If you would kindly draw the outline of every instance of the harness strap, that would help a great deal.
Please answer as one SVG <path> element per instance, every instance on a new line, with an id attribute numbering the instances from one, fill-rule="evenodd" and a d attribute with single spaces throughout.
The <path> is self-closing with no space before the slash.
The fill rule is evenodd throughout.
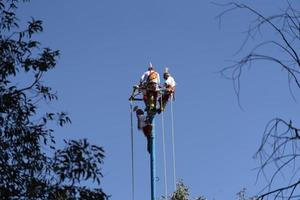
<path id="1" fill-rule="evenodd" d="M 147 78 L 147 82 L 151 82 L 155 79 L 157 78 L 157 72 L 153 70 L 151 70 Z M 154 73 L 155 77 L 151 77 Z"/>

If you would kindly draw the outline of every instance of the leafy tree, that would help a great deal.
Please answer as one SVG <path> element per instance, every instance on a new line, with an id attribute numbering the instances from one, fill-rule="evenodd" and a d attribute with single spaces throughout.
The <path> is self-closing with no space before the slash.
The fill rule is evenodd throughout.
<path id="1" fill-rule="evenodd" d="M 297 7 L 292 5 L 290 1 L 286 1 L 287 5 L 285 9 L 276 14 L 267 16 L 253 8 L 245 4 L 233 2 L 222 5 L 227 7 L 218 17 L 221 18 L 225 14 L 237 10 L 241 10 L 249 13 L 253 15 L 255 19 L 249 24 L 246 39 L 242 47 L 246 47 L 249 38 L 254 39 L 251 41 L 257 41 L 256 45 L 232 66 L 226 67 L 221 71 L 222 74 L 233 81 L 235 86 L 234 88 L 238 98 L 240 94 L 240 87 L 241 77 L 246 68 L 255 66 L 256 62 L 261 61 L 269 62 L 269 66 L 280 68 L 286 73 L 288 79 L 289 87 L 292 96 L 294 97 L 291 88 L 300 88 L 300 60 L 299 56 L 300 51 L 299 47 L 300 37 L 300 11 Z M 266 186 L 257 198 L 261 200 L 270 198 L 275 199 L 299 199 L 300 193 L 300 176 L 299 172 L 300 166 L 299 160 L 300 156 L 300 151 L 299 144 L 300 140 L 299 129 L 294 125 L 292 120 L 287 120 L 280 118 L 274 118 L 267 123 L 261 144 L 256 155 L 260 162 L 260 166 L 259 175 L 266 177 L 267 182 Z M 257 38 L 257 33 L 266 37 Z M 279 178 L 282 176 L 286 177 L 285 181 Z M 267 175 L 271 170 L 272 174 L 268 177 Z M 272 52 L 267 50 L 272 48 Z"/>
<path id="2" fill-rule="evenodd" d="M 171 200 L 188 200 L 189 198 L 188 188 L 185 186 L 183 182 L 179 182 L 177 185 L 176 190 L 172 195 L 170 199 Z"/>
<path id="3" fill-rule="evenodd" d="M 176 190 L 170 197 L 167 198 L 170 200 L 206 200 L 208 199 L 203 196 L 202 196 L 195 198 L 190 198 L 189 190 L 187 186 L 181 181 L 180 181 L 177 183 Z M 258 200 L 257 197 L 248 197 L 246 193 L 246 189 L 244 188 L 239 192 L 237 194 L 237 199 L 240 200 Z M 163 200 L 166 198 L 162 197 L 161 200 Z"/>
<path id="4" fill-rule="evenodd" d="M 20 28 L 20 22 L 16 15 L 17 7 L 26 0 L 0 0 L 0 195 L 1 199 L 17 200 L 28 199 L 51 199 L 55 200 L 64 199 L 96 199 L 101 200 L 109 198 L 100 187 L 101 171 L 104 155 L 103 149 L 95 145 L 91 145 L 86 139 L 65 141 L 65 147 L 61 149 L 56 148 L 52 129 L 48 128 L 50 122 L 56 122 L 61 126 L 71 122 L 66 113 L 49 113 L 42 114 L 39 108 L 44 102 L 48 103 L 57 99 L 56 93 L 42 82 L 44 74 L 55 67 L 59 51 L 42 47 L 39 41 L 35 40 L 34 36 L 43 31 L 42 21 L 32 18 L 24 28 Z M 86 182 L 94 182 L 98 188 L 89 188 L 84 186 Z"/>
<path id="5" fill-rule="evenodd" d="M 167 198 L 170 200 L 191 200 L 189 193 L 188 188 L 182 181 L 179 181 L 176 186 L 176 191 L 169 197 Z M 205 200 L 207 199 L 202 196 L 200 197 L 192 199 L 194 200 Z M 164 198 L 164 197 L 160 199 L 162 200 L 166 198 Z"/>

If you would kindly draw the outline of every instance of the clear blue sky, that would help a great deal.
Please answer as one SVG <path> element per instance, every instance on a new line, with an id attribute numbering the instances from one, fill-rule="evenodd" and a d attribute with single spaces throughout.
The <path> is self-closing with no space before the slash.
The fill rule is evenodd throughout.
<path id="1" fill-rule="evenodd" d="M 257 171 L 253 170 L 259 163 L 252 158 L 260 143 L 265 124 L 273 117 L 281 117 L 295 120 L 295 125 L 300 123 L 296 117 L 300 110 L 289 94 L 286 74 L 277 67 L 273 67 L 268 63 L 259 63 L 254 67 L 246 71 L 247 75 L 243 76 L 241 99 L 244 111 L 239 108 L 231 82 L 220 77 L 217 71 L 230 64 L 227 60 L 236 59 L 244 53 L 233 56 L 245 37 L 242 33 L 251 19 L 251 15 L 241 12 L 230 13 L 224 17 L 221 29 L 215 17 L 224 9 L 204 0 L 154 0 L 150 1 L 142 0 L 93 0 L 87 1 L 79 0 L 69 1 L 55 0 L 47 1 L 33 0 L 21 6 L 20 12 L 27 20 L 31 16 L 44 21 L 44 33 L 38 36 L 43 45 L 62 51 L 56 69 L 46 75 L 45 81 L 58 92 L 59 102 L 49 105 L 49 109 L 68 112 L 73 122 L 70 126 L 57 130 L 55 134 L 58 140 L 65 138 L 87 138 L 92 142 L 104 147 L 106 156 L 103 171 L 102 187 L 114 200 L 131 198 L 131 160 L 129 104 L 128 99 L 132 86 L 137 83 L 150 60 L 158 71 L 162 73 L 165 64 L 169 67 L 178 84 L 176 98 L 174 105 L 175 114 L 176 166 L 178 179 L 182 179 L 189 186 L 192 196 L 203 195 L 210 199 L 221 200 L 234 199 L 236 193 L 246 186 L 250 195 L 260 190 L 264 181 L 255 182 Z M 135 130 L 135 155 L 136 199 L 150 199 L 149 158 L 146 149 L 146 141 L 142 134 Z M 163 195 L 162 139 L 159 116 L 156 125 L 159 181 L 157 191 L 158 196 Z M 285 1 L 261 0 L 249 1 L 244 1 L 260 11 L 267 13 L 273 13 L 282 8 Z M 167 132 L 169 192 L 172 192 L 171 143 L 170 131 Z M 168 106 L 165 116 L 167 131 L 171 124 Z"/>

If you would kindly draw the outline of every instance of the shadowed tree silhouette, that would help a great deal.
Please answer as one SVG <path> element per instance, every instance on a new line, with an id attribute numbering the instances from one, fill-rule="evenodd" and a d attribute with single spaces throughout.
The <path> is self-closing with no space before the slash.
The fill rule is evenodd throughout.
<path id="1" fill-rule="evenodd" d="M 42 21 L 32 18 L 24 28 L 20 28 L 20 21 L 15 14 L 19 5 L 26 0 L 0 0 L 0 195 L 1 199 L 21 200 L 26 199 L 90 199 L 109 199 L 100 187 L 101 171 L 104 155 L 103 149 L 95 145 L 91 145 L 86 139 L 65 141 L 65 147 L 61 149 L 56 148 L 52 129 L 48 128 L 50 122 L 57 122 L 59 126 L 72 122 L 65 112 L 40 114 L 39 106 L 57 99 L 56 93 L 42 82 L 44 74 L 55 67 L 59 51 L 42 47 L 39 41 L 35 40 L 34 36 L 43 31 Z M 94 182 L 95 189 L 84 186 L 86 182 Z"/>
<path id="2" fill-rule="evenodd" d="M 287 5 L 285 9 L 276 14 L 267 16 L 253 8 L 245 4 L 233 2 L 226 4 L 222 4 L 227 8 L 218 17 L 220 20 L 226 13 L 238 10 L 249 13 L 254 16 L 254 20 L 249 24 L 245 41 L 242 46 L 242 49 L 249 44 L 248 40 L 257 41 L 256 45 L 244 56 L 231 66 L 223 68 L 221 74 L 233 81 L 235 91 L 238 97 L 240 96 L 240 89 L 241 77 L 248 67 L 254 67 L 256 62 L 263 61 L 268 62 L 270 67 L 277 68 L 281 68 L 285 73 L 287 77 L 290 92 L 293 98 L 295 98 L 292 91 L 293 87 L 299 90 L 300 86 L 299 82 L 300 74 L 299 46 L 300 38 L 300 11 L 290 1 L 286 1 Z M 300 176 L 299 172 L 300 166 L 299 160 L 300 156 L 299 141 L 300 143 L 299 129 L 293 125 L 292 120 L 287 120 L 279 118 L 274 118 L 268 122 L 264 132 L 261 144 L 256 154 L 260 162 L 258 177 L 263 176 L 267 181 L 267 185 L 259 194 L 258 199 L 300 199 Z M 257 37 L 257 35 L 265 37 Z"/>

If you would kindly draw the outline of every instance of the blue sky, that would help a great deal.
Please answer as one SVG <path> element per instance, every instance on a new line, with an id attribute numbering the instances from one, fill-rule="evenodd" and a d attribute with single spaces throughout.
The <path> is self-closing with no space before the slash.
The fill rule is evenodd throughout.
<path id="1" fill-rule="evenodd" d="M 250 194 L 254 194 L 262 188 L 263 181 L 256 182 L 256 171 L 252 170 L 260 164 L 252 158 L 260 143 L 265 124 L 274 117 L 282 117 L 288 120 L 293 118 L 295 126 L 300 121 L 295 118 L 299 112 L 298 104 L 293 101 L 288 90 L 287 76 L 284 72 L 266 62 L 258 63 L 247 71 L 242 81 L 241 100 L 244 110 L 240 109 L 230 81 L 224 79 L 217 72 L 231 63 L 227 60 L 238 59 L 243 53 L 233 56 L 244 40 L 243 32 L 252 16 L 244 12 L 234 12 L 224 16 L 221 27 L 215 18 L 224 8 L 213 5 L 210 1 L 190 0 L 186 1 L 174 0 L 135 0 L 123 1 L 117 0 L 63 1 L 59 0 L 45 1 L 34 0 L 21 6 L 20 13 L 23 19 L 27 19 L 31 16 L 44 21 L 44 32 L 37 37 L 44 45 L 62 51 L 56 68 L 45 76 L 45 81 L 58 92 L 59 101 L 48 106 L 48 109 L 68 112 L 73 122 L 70 126 L 57 130 L 55 134 L 58 140 L 65 138 L 88 138 L 91 142 L 103 146 L 106 152 L 103 175 L 102 185 L 106 193 L 112 195 L 112 199 L 131 199 L 131 175 L 130 114 L 128 98 L 131 92 L 132 85 L 136 84 L 150 61 L 161 74 L 166 64 L 178 83 L 176 98 L 174 105 L 177 179 L 181 179 L 189 186 L 192 196 L 203 195 L 210 199 L 234 199 L 236 193 L 246 186 Z M 135 130 L 135 155 L 136 199 L 150 199 L 149 158 L 146 149 L 146 141 L 142 134 Z M 160 123 L 160 116 L 156 119 L 157 147 L 157 172 L 160 180 L 157 184 L 157 197 L 164 194 L 163 176 L 162 141 Z M 258 0 L 244 2 L 265 13 L 273 13 L 283 8 L 284 1 Z M 168 107 L 165 116 L 167 133 L 168 191 L 172 192 L 172 171 L 170 125 L 170 108 Z M 222 4 L 227 1 L 215 1 Z"/>

